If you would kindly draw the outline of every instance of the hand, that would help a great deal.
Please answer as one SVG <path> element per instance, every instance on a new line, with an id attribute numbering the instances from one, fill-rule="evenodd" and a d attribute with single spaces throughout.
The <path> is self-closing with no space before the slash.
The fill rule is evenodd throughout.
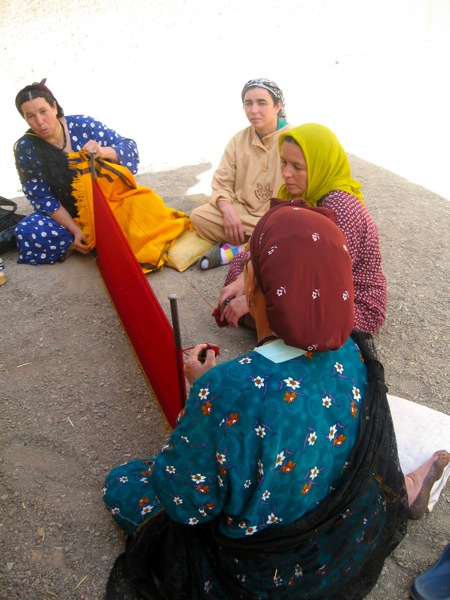
<path id="1" fill-rule="evenodd" d="M 199 354 L 198 355 L 198 359 L 202 364 L 205 362 L 207 353 L 208 350 L 212 350 L 214 351 L 216 358 L 220 353 L 219 346 L 212 344 L 207 343 L 206 347 L 205 347 L 201 349 Z"/>
<path id="2" fill-rule="evenodd" d="M 224 302 L 230 297 L 234 298 L 243 295 L 245 291 L 244 280 L 244 273 L 242 272 L 233 282 L 223 287 L 220 295 L 218 304 L 221 309 Z"/>
<path id="3" fill-rule="evenodd" d="M 87 245 L 87 239 L 80 228 L 64 207 L 61 205 L 58 209 L 51 214 L 51 217 L 60 225 L 69 231 L 73 235 L 74 239 L 70 248 L 70 250 L 75 250 L 83 254 L 88 254 L 90 250 Z"/>
<path id="4" fill-rule="evenodd" d="M 218 201 L 218 206 L 223 215 L 224 223 L 224 228 L 226 241 L 236 246 L 244 243 L 245 239 L 245 234 L 242 222 L 236 209 L 231 203 L 225 201 L 219 202 Z"/>
<path id="5" fill-rule="evenodd" d="M 200 362 L 199 357 L 201 350 L 207 348 L 208 344 L 204 343 L 197 345 L 192 349 L 186 362 L 185 361 L 184 370 L 185 376 L 189 383 L 192 384 L 194 380 L 201 376 L 208 370 L 216 365 L 215 353 L 214 349 L 206 349 L 206 358 L 204 362 Z"/>
<path id="6" fill-rule="evenodd" d="M 221 318 L 226 320 L 230 326 L 238 328 L 239 324 L 239 319 L 247 313 L 249 312 L 247 301 L 245 295 L 241 295 L 237 297 L 232 299 L 225 307 L 221 314 Z"/>
<path id="7" fill-rule="evenodd" d="M 71 249 L 75 250 L 83 254 L 87 254 L 89 253 L 89 249 L 87 245 L 87 239 L 80 229 L 74 235 L 74 240 L 71 246 Z"/>
<path id="8" fill-rule="evenodd" d="M 103 159 L 111 162 L 118 163 L 120 162 L 117 154 L 113 147 L 107 146 L 102 146 L 94 140 L 89 140 L 83 147 L 82 149 L 90 153 L 95 153 L 95 157 Z"/>
<path id="9" fill-rule="evenodd" d="M 94 152 L 96 153 L 96 157 L 102 158 L 103 156 L 103 148 L 99 143 L 94 140 L 89 140 L 83 147 L 82 149 L 87 152 L 91 153 Z"/>

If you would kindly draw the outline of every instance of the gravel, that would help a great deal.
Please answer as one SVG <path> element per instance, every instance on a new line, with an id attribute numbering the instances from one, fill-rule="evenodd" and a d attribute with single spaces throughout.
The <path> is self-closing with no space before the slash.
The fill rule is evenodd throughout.
<path id="1" fill-rule="evenodd" d="M 113 466 L 133 458 L 153 455 L 165 441 L 170 431 L 142 372 L 105 289 L 93 256 L 72 255 L 65 263 L 37 267 L 16 265 L 17 251 L 3 254 L 8 282 L 0 288 L 0 387 L 1 409 L 0 448 L 0 600 L 31 599 L 93 600 L 103 598 L 106 580 L 114 560 L 124 547 L 125 536 L 116 526 L 103 506 L 101 491 L 105 475 Z M 354 177 L 363 182 L 366 202 L 378 226 L 389 293 L 388 319 L 375 339 L 391 393 L 449 414 L 448 358 L 449 276 L 448 230 L 450 202 L 383 169 L 351 156 Z M 223 361 L 244 351 L 255 341 L 251 332 L 217 327 L 211 315 L 226 274 L 226 266 L 204 272 L 193 267 L 181 274 L 168 268 L 147 277 L 168 316 L 169 310 L 168 294 L 176 292 L 184 347 L 203 341 L 218 343 Z M 406 537 L 387 561 L 376 587 L 367 598 L 407 599 L 412 580 L 434 562 L 450 538 L 450 490 L 448 485 L 433 512 L 410 524 Z M 139 183 L 150 186 L 165 199 L 167 204 L 188 212 L 204 198 L 185 195 L 209 163 L 138 176 Z M 19 212 L 30 212 L 25 198 L 18 198 Z"/>

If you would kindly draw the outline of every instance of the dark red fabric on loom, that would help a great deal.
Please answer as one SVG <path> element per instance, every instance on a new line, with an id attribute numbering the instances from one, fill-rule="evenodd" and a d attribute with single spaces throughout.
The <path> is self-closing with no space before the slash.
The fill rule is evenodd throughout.
<path id="1" fill-rule="evenodd" d="M 177 355 L 172 327 L 139 264 L 134 255 L 98 185 L 94 179 L 93 186 L 97 263 L 109 294 L 143 371 L 171 427 L 175 427 L 177 417 L 184 404 L 187 389 L 180 389 L 177 365 Z"/>

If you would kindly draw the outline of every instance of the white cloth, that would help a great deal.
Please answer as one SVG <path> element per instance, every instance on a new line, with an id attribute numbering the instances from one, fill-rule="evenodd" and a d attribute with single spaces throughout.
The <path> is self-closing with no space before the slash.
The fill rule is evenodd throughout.
<path id="1" fill-rule="evenodd" d="M 415 470 L 425 462 L 438 450 L 444 449 L 450 452 L 450 416 L 414 402 L 399 397 L 388 395 L 388 399 L 396 434 L 399 458 L 402 470 L 405 475 Z M 431 511 L 436 503 L 450 475 L 450 463 L 444 470 L 442 477 L 435 483 L 431 491 L 428 509 Z"/>

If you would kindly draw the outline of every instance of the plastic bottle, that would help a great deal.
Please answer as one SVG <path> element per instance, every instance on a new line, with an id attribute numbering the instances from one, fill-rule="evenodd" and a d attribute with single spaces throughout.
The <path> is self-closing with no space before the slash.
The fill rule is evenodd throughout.
<path id="1" fill-rule="evenodd" d="M 3 285 L 6 281 L 6 277 L 4 269 L 4 264 L 2 259 L 0 257 L 0 285 Z"/>

